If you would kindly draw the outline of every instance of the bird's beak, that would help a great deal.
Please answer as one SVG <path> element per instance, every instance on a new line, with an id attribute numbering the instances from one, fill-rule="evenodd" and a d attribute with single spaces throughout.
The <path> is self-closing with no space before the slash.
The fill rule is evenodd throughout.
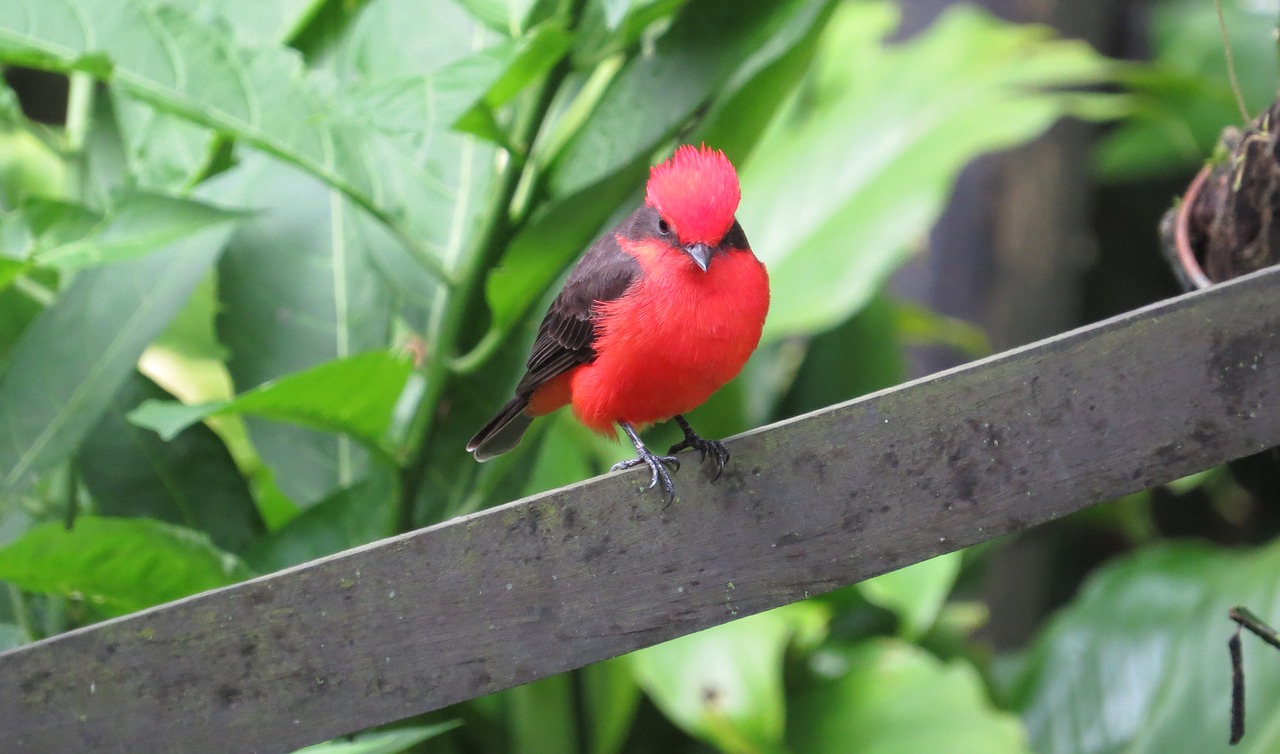
<path id="1" fill-rule="evenodd" d="M 703 272 L 706 272 L 713 253 L 712 248 L 703 243 L 696 243 L 685 247 L 686 252 Z"/>

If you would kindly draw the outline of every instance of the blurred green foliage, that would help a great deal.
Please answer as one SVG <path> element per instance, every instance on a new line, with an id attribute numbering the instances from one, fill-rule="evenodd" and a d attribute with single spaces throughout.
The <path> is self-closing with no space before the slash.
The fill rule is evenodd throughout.
<path id="1" fill-rule="evenodd" d="M 540 421 L 519 449 L 481 467 L 462 450 L 467 438 L 507 396 L 555 282 L 591 240 L 638 201 L 648 166 L 680 143 L 707 141 L 739 165 L 744 197 L 739 217 L 773 278 L 774 302 L 765 342 L 746 370 L 693 417 L 709 434 L 726 435 L 899 382 L 902 343 L 943 342 L 979 356 L 989 346 L 975 328 L 887 298 L 881 282 L 921 242 L 961 167 L 977 155 L 1027 142 L 1063 116 L 1112 117 L 1132 101 L 1078 88 L 1116 80 L 1118 67 L 1083 44 L 956 7 L 913 41 L 887 45 L 898 14 L 886 0 L 191 0 L 14 0 L 0 19 L 0 62 L 65 73 L 71 82 L 65 126 L 32 124 L 0 85 L 0 574 L 10 599 L 0 601 L 0 649 L 574 481 L 604 470 L 621 452 L 562 415 Z M 442 752 L 742 752 L 1119 750 L 1087 746 L 1054 728 L 1061 706 L 1084 718 L 1126 687 L 1093 681 L 1072 665 L 1071 642 L 1090 632 L 1116 644 L 1114 602 L 1182 561 L 1148 557 L 1109 577 L 1042 638 L 1013 704 L 1031 725 L 992 702 L 988 661 L 968 638 L 983 611 L 951 596 L 967 559 L 957 553 L 809 601 L 426 716 L 412 725 L 309 748 L 306 752 L 397 752 L 421 744 Z M 1191 32 L 1199 7 L 1159 5 L 1162 67 L 1124 69 L 1142 104 L 1102 153 L 1108 170 L 1159 170 L 1168 138 L 1139 131 L 1177 114 L 1197 145 L 1210 110 L 1221 116 L 1221 87 L 1178 73 Z M 1162 703 L 1160 720 L 1187 720 L 1192 693 Z M 1144 730 L 1132 725 L 1110 740 L 1136 745 Z M 1150 631 L 1186 643 L 1168 632 L 1175 615 Z"/>
<path id="2" fill-rule="evenodd" d="M 1111 181 L 1135 180 L 1184 172 L 1209 156 L 1224 126 L 1243 126 L 1236 97 L 1228 83 L 1227 61 L 1215 3 L 1196 0 L 1164 0 L 1151 4 L 1148 43 L 1155 65 L 1133 65 L 1122 72 L 1120 78 L 1134 94 L 1134 110 L 1121 126 L 1103 138 L 1096 152 L 1100 176 Z M 1220 0 L 1244 105 L 1252 118 L 1271 104 L 1280 83 L 1280 64 L 1277 57 L 1276 20 L 1280 13 L 1280 4 L 1272 0 Z"/>

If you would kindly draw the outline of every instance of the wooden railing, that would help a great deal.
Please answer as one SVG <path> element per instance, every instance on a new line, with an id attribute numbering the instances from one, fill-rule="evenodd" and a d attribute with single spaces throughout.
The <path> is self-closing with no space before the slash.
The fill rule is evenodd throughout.
<path id="1" fill-rule="evenodd" d="M 1088 505 L 1153 486 L 1280 443 L 1280 270 L 1270 270 L 1143 309 L 932 377 L 748 433 L 730 441 L 733 461 L 715 484 L 693 463 L 678 476 L 680 499 L 664 510 L 661 495 L 641 490 L 645 472 L 613 474 L 363 547 L 262 578 L 82 629 L 0 655 L 0 752 L 280 752 L 534 680 L 794 601 L 1071 513 Z"/>

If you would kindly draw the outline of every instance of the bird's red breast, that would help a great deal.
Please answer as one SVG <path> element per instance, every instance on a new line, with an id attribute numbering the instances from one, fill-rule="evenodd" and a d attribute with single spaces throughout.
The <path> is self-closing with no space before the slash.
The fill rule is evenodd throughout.
<path id="1" fill-rule="evenodd" d="M 747 249 L 734 249 L 714 255 L 705 273 L 682 252 L 651 242 L 632 243 L 620 238 L 620 246 L 638 259 L 643 273 L 622 298 L 599 305 L 595 362 L 577 367 L 569 378 L 570 398 L 575 415 L 587 427 L 613 437 L 615 423 L 621 421 L 643 426 L 691 411 L 739 373 L 758 344 L 769 303 L 768 280 L 765 268 Z"/>

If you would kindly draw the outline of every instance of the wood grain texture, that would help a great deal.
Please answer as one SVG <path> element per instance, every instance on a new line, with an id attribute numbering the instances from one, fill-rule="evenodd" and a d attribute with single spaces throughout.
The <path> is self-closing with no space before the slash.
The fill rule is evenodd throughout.
<path id="1" fill-rule="evenodd" d="M 544 677 L 845 585 L 1280 444 L 1280 271 L 1272 269 L 939 375 L 747 434 L 730 442 L 734 458 L 717 484 L 692 462 L 677 476 L 680 499 L 664 511 L 659 494 L 640 491 L 648 471 L 614 474 L 317 561 L 288 571 L 71 633 L 0 655 L 0 750 L 7 752 L 129 751 L 277 752 Z"/>

